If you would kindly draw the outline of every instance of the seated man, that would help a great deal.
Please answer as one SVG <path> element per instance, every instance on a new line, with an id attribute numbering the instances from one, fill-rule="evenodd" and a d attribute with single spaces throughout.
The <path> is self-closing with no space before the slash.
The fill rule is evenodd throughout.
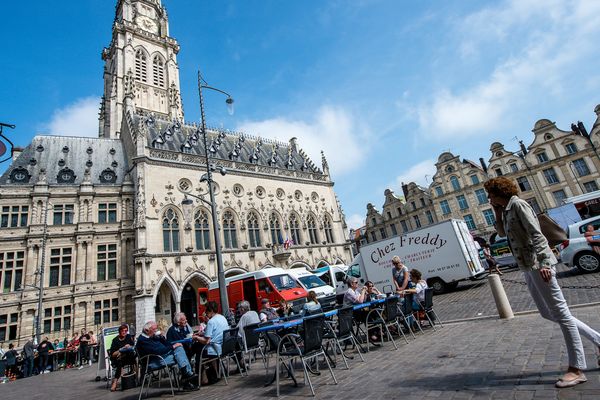
<path id="1" fill-rule="evenodd" d="M 197 364 L 199 361 L 199 356 L 203 346 L 198 341 L 202 336 L 198 334 L 194 334 L 193 330 L 187 322 L 186 314 L 179 312 L 174 314 L 173 325 L 168 329 L 166 337 L 168 342 L 172 344 L 179 342 L 182 344 L 188 358 L 190 361 L 195 353 L 196 355 L 196 371 L 199 372 L 197 369 Z"/>
<path id="2" fill-rule="evenodd" d="M 345 293 L 343 302 L 345 306 L 352 305 L 361 304 L 359 303 L 364 303 L 366 298 L 367 288 L 365 287 L 359 290 L 358 287 L 358 278 L 350 277 L 347 282 L 349 288 Z"/>
<path id="3" fill-rule="evenodd" d="M 149 321 L 144 325 L 142 334 L 138 338 L 136 347 L 140 358 L 149 355 L 160 355 L 169 366 L 177 364 L 182 373 L 182 380 L 185 382 L 184 387 L 185 390 L 196 390 L 198 387 L 191 381 L 198 376 L 192 373 L 192 369 L 184 349 L 181 343 L 170 345 L 164 336 L 156 335 L 158 328 L 156 321 Z M 155 360 L 150 360 L 151 366 L 156 368 L 160 367 L 160 362 Z"/>
<path id="4" fill-rule="evenodd" d="M 262 309 L 261 309 L 259 314 L 260 320 L 261 322 L 265 322 L 269 320 L 279 319 L 279 314 L 278 314 L 276 309 L 272 308 L 270 304 L 270 300 L 264 297 L 261 301 L 262 305 Z"/>
<path id="5" fill-rule="evenodd" d="M 224 316 L 218 313 L 218 304 L 214 301 L 210 301 L 206 303 L 205 312 L 208 322 L 203 334 L 197 341 L 207 347 L 206 352 L 209 359 L 216 359 L 221 353 L 221 348 L 223 341 L 223 332 L 229 328 L 228 322 Z M 202 384 L 210 384 L 218 381 L 217 375 L 217 371 L 215 363 L 211 361 L 208 371 L 202 371 Z"/>
<path id="6" fill-rule="evenodd" d="M 256 324 L 260 322 L 260 318 L 256 312 L 252 310 L 249 302 L 243 299 L 238 305 L 237 310 L 240 315 L 239 321 L 237 325 L 238 329 L 239 345 L 239 349 L 242 350 L 244 349 L 245 337 L 245 333 L 244 328 L 249 325 Z M 245 372 L 244 365 L 241 350 L 235 353 L 237 358 L 243 370 L 239 372 Z"/>

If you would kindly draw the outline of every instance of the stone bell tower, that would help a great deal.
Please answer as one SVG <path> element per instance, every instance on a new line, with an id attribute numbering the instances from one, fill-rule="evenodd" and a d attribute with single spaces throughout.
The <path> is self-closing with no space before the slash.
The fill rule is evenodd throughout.
<path id="1" fill-rule="evenodd" d="M 181 101 L 177 55 L 180 49 L 179 45 L 175 39 L 169 36 L 169 25 L 167 13 L 160 0 L 118 0 L 116 10 L 111 43 L 101 54 L 105 63 L 104 70 L 104 89 L 99 118 L 99 136 L 106 138 L 119 138 L 123 116 L 124 100 L 125 95 L 132 94 L 137 111 L 153 112 L 163 118 L 183 120 L 183 107 Z"/>

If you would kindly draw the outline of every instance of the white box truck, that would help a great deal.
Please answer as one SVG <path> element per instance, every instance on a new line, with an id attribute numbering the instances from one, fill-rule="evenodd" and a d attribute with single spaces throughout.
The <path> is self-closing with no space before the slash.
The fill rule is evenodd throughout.
<path id="1" fill-rule="evenodd" d="M 415 268 L 422 272 L 424 278 L 435 293 L 440 293 L 457 287 L 459 281 L 476 277 L 485 271 L 480 260 L 477 247 L 466 225 L 463 220 L 452 219 L 401 235 L 369 244 L 360 248 L 360 254 L 355 257 L 347 273 L 348 275 L 359 278 L 361 283 L 371 280 L 378 289 L 384 292 L 394 292 L 394 286 L 392 280 L 392 258 L 397 255 L 409 269 Z"/>

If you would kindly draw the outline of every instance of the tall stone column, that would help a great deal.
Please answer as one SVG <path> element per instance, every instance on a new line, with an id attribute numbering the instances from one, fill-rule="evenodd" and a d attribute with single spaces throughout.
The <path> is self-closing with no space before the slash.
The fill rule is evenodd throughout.
<path id="1" fill-rule="evenodd" d="M 122 237 L 120 243 L 119 254 L 120 266 L 120 270 L 119 277 L 123 279 L 129 278 L 128 277 L 128 262 L 127 257 L 128 249 L 127 251 L 128 245 L 128 239 Z"/>
<path id="2" fill-rule="evenodd" d="M 79 283 L 87 281 L 86 270 L 86 242 L 77 242 L 76 249 L 76 263 L 75 268 L 76 274 L 75 283 Z"/>
<path id="3" fill-rule="evenodd" d="M 136 334 L 141 334 L 143 326 L 147 321 L 155 320 L 155 314 L 154 309 L 155 303 L 153 295 L 143 295 L 135 298 L 136 322 Z"/>
<path id="4" fill-rule="evenodd" d="M 92 252 L 92 245 L 91 241 L 87 241 L 89 242 L 85 242 L 85 281 L 88 282 L 95 279 L 92 274 L 94 269 L 93 270 L 93 266 L 94 258 Z"/>

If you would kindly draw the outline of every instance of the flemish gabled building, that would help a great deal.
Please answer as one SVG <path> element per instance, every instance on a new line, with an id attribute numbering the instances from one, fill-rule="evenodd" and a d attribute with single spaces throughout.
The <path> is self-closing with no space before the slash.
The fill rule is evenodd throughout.
<path id="1" fill-rule="evenodd" d="M 0 240 L 0 341 L 20 344 L 35 331 L 34 322 L 37 308 L 39 273 L 44 266 L 43 331 L 52 338 L 62 338 L 83 327 L 94 330 L 126 321 L 140 326 L 147 320 L 165 318 L 168 322 L 175 311 L 184 311 L 193 322 L 198 303 L 197 289 L 216 279 L 217 271 L 209 207 L 198 201 L 191 215 L 184 215 L 181 204 L 186 192 L 205 196 L 207 187 L 200 179 L 206 168 L 199 126 L 183 120 L 177 57 L 180 45 L 169 34 L 169 20 L 160 0 L 118 0 L 111 43 L 101 54 L 104 61 L 104 90 L 99 119 L 99 139 L 37 135 L 0 178 L 0 202 L 2 233 Z M 312 268 L 326 264 L 349 263 L 353 254 L 346 240 L 346 221 L 334 191 L 324 155 L 318 168 L 292 138 L 287 142 L 278 142 L 240 133 L 209 128 L 207 135 L 212 162 L 229 170 L 225 176 L 215 176 L 215 189 L 225 272 L 227 276 L 272 266 Z M 282 249 L 280 243 L 288 238 L 293 244 L 289 250 Z"/>
<path id="2" fill-rule="evenodd" d="M 370 202 L 367 206 L 367 212 L 365 229 L 360 239 L 369 243 L 408 232 L 437 222 L 431 199 L 428 190 L 412 182 L 408 184 L 402 184 L 402 189 L 405 197 L 398 197 L 389 188 L 384 191 L 385 201 L 383 206 L 383 210 L 380 214 Z"/>
<path id="3" fill-rule="evenodd" d="M 491 147 L 492 156 L 489 161 L 489 172 L 490 176 L 508 175 L 516 180 L 521 191 L 521 196 L 528 201 L 537 212 L 562 205 L 562 199 L 598 190 L 599 169 L 600 165 L 598 157 L 594 152 L 588 140 L 570 131 L 559 130 L 552 121 L 545 119 L 537 121 L 532 131 L 534 135 L 533 142 L 526 147 L 521 140 L 520 149 L 516 152 L 506 151 L 501 143 L 494 143 Z M 591 132 L 592 140 L 596 140 L 598 133 L 597 128 Z"/>
<path id="4" fill-rule="evenodd" d="M 483 167 L 469 160 L 463 160 L 449 152 L 445 152 L 440 155 L 436 164 L 436 172 L 433 177 L 430 187 L 432 199 L 437 217 L 441 221 L 453 218 L 465 220 L 469 229 L 476 234 L 485 235 L 493 231 L 494 217 L 493 211 L 487 200 L 487 196 L 483 187 L 483 183 L 486 179 L 486 173 Z"/>

